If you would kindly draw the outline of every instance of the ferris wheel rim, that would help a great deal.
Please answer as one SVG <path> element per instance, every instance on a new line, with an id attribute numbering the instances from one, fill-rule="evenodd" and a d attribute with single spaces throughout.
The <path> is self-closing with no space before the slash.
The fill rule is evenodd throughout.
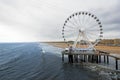
<path id="1" fill-rule="evenodd" d="M 86 16 L 86 15 L 93 19 L 94 19 L 94 20 L 97 24 L 99 27 L 99 37 L 98 37 L 100 41 L 102 39 L 103 35 L 103 31 L 101 22 L 95 15 L 90 13 L 90 12 L 81 11 L 79 12 L 74 13 L 68 17 L 65 21 L 64 25 L 63 26 L 62 32 L 62 36 L 65 42 L 68 42 L 66 37 L 65 36 L 65 27 L 66 27 L 68 22 L 72 24 L 73 26 L 77 26 L 77 25 L 69 20 L 72 18 L 74 18 L 74 16 L 78 16 L 83 15 L 81 16 Z M 71 28 L 74 28 L 70 26 L 68 26 Z M 74 21 L 76 22 L 75 19 Z M 80 24 L 80 23 L 79 22 L 79 24 Z"/>

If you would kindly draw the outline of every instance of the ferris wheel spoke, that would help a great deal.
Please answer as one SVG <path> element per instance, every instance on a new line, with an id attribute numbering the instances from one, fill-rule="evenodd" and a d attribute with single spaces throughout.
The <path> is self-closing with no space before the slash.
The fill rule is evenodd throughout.
<path id="1" fill-rule="evenodd" d="M 73 19 L 77 26 L 78 28 L 79 25 L 74 16 Z"/>
<path id="2" fill-rule="evenodd" d="M 92 20 L 90 16 L 89 16 L 88 20 L 89 19 L 87 23 L 85 24 L 90 25 L 92 22 Z"/>
<path id="3" fill-rule="evenodd" d="M 94 35 L 98 35 L 94 32 L 95 33 L 92 32 L 86 32 L 89 34 Z"/>
<path id="4" fill-rule="evenodd" d="M 95 23 L 96 23 L 97 19 L 97 17 L 95 15 L 91 14 L 89 16 L 90 20 L 89 18 L 90 22 L 89 20 L 88 25 L 91 24 L 91 25 Z"/>
<path id="5" fill-rule="evenodd" d="M 98 32 L 101 30 L 97 28 L 95 28 L 91 29 L 93 28 L 89 29 L 86 31 L 96 32 L 94 31 Z"/>
<path id="6" fill-rule="evenodd" d="M 97 22 L 93 22 L 95 23 L 91 24 L 91 26 L 97 26 L 99 24 Z"/>
<path id="7" fill-rule="evenodd" d="M 87 35 L 87 36 L 91 41 L 92 37 L 91 36 Z"/>
<path id="8" fill-rule="evenodd" d="M 84 24 L 83 20 L 84 22 L 84 15 L 81 15 L 81 23 L 82 25 L 81 26 L 85 25 Z"/>
<path id="9" fill-rule="evenodd" d="M 91 39 L 97 38 L 98 36 L 98 35 L 90 33 L 91 34 L 86 35 L 90 37 L 91 37 Z"/>
<path id="10" fill-rule="evenodd" d="M 97 20 L 94 20 L 90 18 L 90 21 L 86 24 L 88 25 L 92 25 L 88 27 L 88 28 L 92 26 L 98 25 L 96 21 Z"/>
<path id="11" fill-rule="evenodd" d="M 87 35 L 85 36 L 86 40 L 87 41 L 89 46 L 93 44 L 90 42 L 90 40 Z"/>
<path id="12" fill-rule="evenodd" d="M 86 26 L 88 24 L 90 20 L 90 16 L 87 16 L 86 22 Z"/>
<path id="13" fill-rule="evenodd" d="M 97 35 L 99 34 L 98 31 L 87 31 L 86 33 L 88 34 Z"/>
<path id="14" fill-rule="evenodd" d="M 94 24 L 94 25 L 89 26 L 87 29 L 99 28 L 98 24 Z"/>
<path id="15" fill-rule="evenodd" d="M 90 40 L 91 42 L 92 40 L 94 38 L 88 35 L 87 36 Z"/>
<path id="16" fill-rule="evenodd" d="M 82 25 L 83 23 L 83 27 L 85 24 L 84 19 L 85 21 L 85 15 L 83 15 L 83 20 L 82 18 L 83 22 Z"/>
<path id="17" fill-rule="evenodd" d="M 79 19 L 79 15 L 77 15 L 77 18 L 79 26 L 80 28 L 81 24 Z"/>
<path id="18" fill-rule="evenodd" d="M 89 18 L 89 16 L 87 15 L 85 15 L 89 13 L 86 13 L 84 16 L 85 16 L 84 19 L 84 25 L 87 29 L 87 26 L 86 26 L 88 22 Z"/>
<path id="19" fill-rule="evenodd" d="M 80 24 L 80 28 L 82 25 L 82 21 L 80 16 L 82 15 L 79 15 L 78 18 Z"/>
<path id="20" fill-rule="evenodd" d="M 74 27 L 69 25 L 66 25 L 67 28 L 71 28 L 74 29 Z"/>
<path id="21" fill-rule="evenodd" d="M 69 36 L 69 38 L 75 36 L 74 33 L 71 33 L 64 35 L 67 39 Z"/>
<path id="22" fill-rule="evenodd" d="M 89 25 L 91 23 L 91 19 L 89 15 L 88 18 L 86 25 Z"/>
<path id="23" fill-rule="evenodd" d="M 75 30 L 64 30 L 64 32 L 70 32 Z"/>
<path id="24" fill-rule="evenodd" d="M 88 36 L 91 41 L 95 41 L 97 39 L 95 38 L 99 38 L 97 36 L 89 35 Z"/>
<path id="25" fill-rule="evenodd" d="M 99 29 L 87 29 L 87 32 L 93 31 L 94 33 L 94 31 L 99 32 L 101 30 Z"/>
<path id="26" fill-rule="evenodd" d="M 87 28 L 86 24 L 88 19 L 87 15 L 86 17 L 85 15 L 84 22 L 84 27 Z"/>
<path id="27" fill-rule="evenodd" d="M 92 39 L 99 37 L 97 36 L 99 35 L 95 35 L 91 34 L 93 35 L 87 35 L 93 38 Z"/>
<path id="28" fill-rule="evenodd" d="M 73 25 L 70 23 L 71 24 L 66 24 L 66 27 L 69 28 L 75 29 L 78 28 L 77 26 Z"/>
<path id="29" fill-rule="evenodd" d="M 65 38 L 71 38 L 71 35 L 73 34 L 68 34 L 70 35 L 65 35 Z"/>
<path id="30" fill-rule="evenodd" d="M 90 28 L 92 26 L 99 25 L 97 23 L 92 20 L 91 21 L 88 25 L 90 25 Z"/>
<path id="31" fill-rule="evenodd" d="M 64 35 L 66 36 L 67 35 L 71 35 L 72 37 L 76 35 L 76 33 L 74 32 L 65 32 Z"/>
<path id="32" fill-rule="evenodd" d="M 86 36 L 89 36 L 91 39 L 98 38 L 98 35 L 90 33 Z"/>
<path id="33" fill-rule="evenodd" d="M 98 28 L 87 28 L 86 31 L 95 31 L 99 32 L 101 30 Z"/>
<path id="34" fill-rule="evenodd" d="M 76 47 L 78 40 L 81 34 L 79 33 L 76 38 L 74 43 L 74 47 Z"/>
<path id="35" fill-rule="evenodd" d="M 74 29 L 68 28 L 70 29 L 64 29 L 61 31 L 66 32 L 71 32 L 76 30 Z"/>
<path id="36" fill-rule="evenodd" d="M 68 31 L 67 29 L 67 31 L 65 30 L 64 32 L 65 34 L 70 33 L 77 33 L 73 30 L 69 31 L 71 30 Z"/>
<path id="37" fill-rule="evenodd" d="M 67 21 L 72 25 L 76 27 L 77 25 L 69 20 Z"/>

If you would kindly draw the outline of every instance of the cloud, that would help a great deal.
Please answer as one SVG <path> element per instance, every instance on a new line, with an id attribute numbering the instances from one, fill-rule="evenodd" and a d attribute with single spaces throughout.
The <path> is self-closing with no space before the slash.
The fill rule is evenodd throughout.
<path id="1" fill-rule="evenodd" d="M 108 34 L 114 35 L 115 36 L 110 38 L 120 38 L 119 31 L 120 27 L 119 26 L 120 18 L 119 20 L 120 14 L 119 5 L 119 0 L 99 0 L 101 1 L 95 0 L 62 0 L 58 1 L 54 0 L 0 0 L 0 40 L 1 42 L 8 41 L 37 41 L 62 40 L 61 33 L 63 24 L 67 17 L 71 15 L 73 13 L 79 11 L 88 11 L 98 16 L 103 24 L 104 33 L 105 38 L 109 38 Z M 114 32 L 116 33 L 114 34 L 111 34 L 111 33 Z M 110 29 L 111 30 L 113 31 L 110 33 Z M 107 6 L 106 4 L 107 2 Z"/>

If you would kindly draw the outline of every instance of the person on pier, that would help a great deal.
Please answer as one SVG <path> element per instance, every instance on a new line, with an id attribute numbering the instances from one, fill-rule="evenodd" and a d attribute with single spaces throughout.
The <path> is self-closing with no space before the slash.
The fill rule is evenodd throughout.
<path id="1" fill-rule="evenodd" d="M 73 63 L 73 57 L 72 53 L 73 51 L 73 47 L 71 45 L 69 48 L 69 56 L 68 54 L 69 62 L 72 63 Z"/>

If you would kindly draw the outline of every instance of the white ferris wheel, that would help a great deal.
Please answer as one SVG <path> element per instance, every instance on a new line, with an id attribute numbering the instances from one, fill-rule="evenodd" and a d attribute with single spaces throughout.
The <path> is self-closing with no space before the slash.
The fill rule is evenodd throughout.
<path id="1" fill-rule="evenodd" d="M 103 32 L 102 25 L 100 21 L 95 15 L 88 12 L 87 12 L 81 11 L 83 12 L 78 12 L 71 15 L 65 20 L 65 22 L 63 26 L 62 32 L 62 36 L 64 40 L 67 44 L 70 44 L 71 41 L 73 43 L 71 43 L 74 48 L 85 49 L 94 49 L 94 46 L 101 40 L 103 36 Z"/>

